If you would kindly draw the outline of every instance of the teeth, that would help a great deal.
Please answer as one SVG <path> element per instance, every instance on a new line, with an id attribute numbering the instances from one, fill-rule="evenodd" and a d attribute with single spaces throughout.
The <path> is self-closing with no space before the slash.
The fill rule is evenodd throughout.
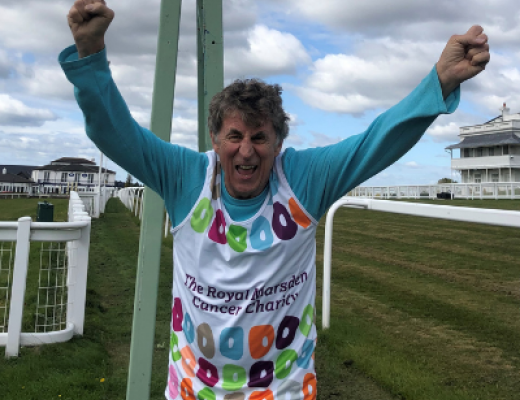
<path id="1" fill-rule="evenodd" d="M 256 168 L 253 166 L 239 166 L 240 169 L 249 170 Z"/>

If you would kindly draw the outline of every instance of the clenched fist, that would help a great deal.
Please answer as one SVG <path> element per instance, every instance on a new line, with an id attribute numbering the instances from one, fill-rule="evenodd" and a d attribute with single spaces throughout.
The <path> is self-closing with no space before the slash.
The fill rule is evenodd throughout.
<path id="1" fill-rule="evenodd" d="M 462 82 L 475 76 L 484 70 L 490 59 L 489 46 L 487 42 L 489 38 L 483 32 L 483 28 L 477 25 L 475 25 L 468 30 L 466 34 L 462 35 L 455 35 L 451 37 L 441 55 L 436 67 L 444 98 L 445 98 Z"/>
<path id="2" fill-rule="evenodd" d="M 105 47 L 104 36 L 110 24 L 114 17 L 114 13 L 111 9 L 107 7 L 104 0 L 76 0 L 69 12 L 68 17 L 68 22 L 78 51 L 79 59 L 100 51 Z"/>

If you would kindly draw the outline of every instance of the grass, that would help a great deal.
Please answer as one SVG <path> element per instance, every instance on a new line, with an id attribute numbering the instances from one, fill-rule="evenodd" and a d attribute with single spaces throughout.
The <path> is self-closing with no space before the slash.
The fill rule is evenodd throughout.
<path id="1" fill-rule="evenodd" d="M 316 356 L 319 399 L 390 400 L 397 399 L 420 400 L 510 400 L 517 399 L 520 392 L 520 315 L 520 230 L 342 208 L 335 219 L 331 330 L 320 331 Z M 136 263 L 138 247 L 139 223 L 117 200 L 110 200 L 102 218 L 93 221 L 85 328 L 84 336 L 63 344 L 21 349 L 20 358 L 8 360 L 0 358 L 0 376 L 2 399 L 86 399 L 121 399 L 125 397 L 133 305 Z M 166 382 L 172 275 L 172 239 L 163 240 L 151 399 L 162 399 Z M 36 209 L 27 199 L 0 201 L 0 220 L 16 220 L 20 213 Z M 511 209 L 520 210 L 519 201 L 455 201 L 440 204 Z M 320 316 L 323 234 L 322 223 L 317 234 L 318 295 L 317 304 Z M 6 201 L 11 201 L 7 212 Z"/>
<path id="2" fill-rule="evenodd" d="M 31 247 L 29 255 L 29 265 L 26 283 L 26 306 L 22 322 L 23 331 L 35 331 L 36 317 L 38 313 L 38 323 L 44 323 L 42 309 L 36 310 L 38 291 L 40 270 L 39 272 L 40 261 L 49 269 L 46 273 L 42 273 L 42 281 L 54 282 L 57 280 L 61 283 L 63 276 L 56 266 L 63 265 L 63 255 L 64 243 L 57 243 L 31 242 Z M 30 216 L 33 221 L 37 220 L 38 203 L 42 200 L 33 198 L 23 198 L 21 199 L 0 199 L 0 221 L 16 221 L 19 217 Z M 10 258 L 12 263 L 15 250 L 15 243 L 6 242 L 0 244 L 0 287 L 6 287 L 8 279 L 12 281 L 12 271 L 7 268 Z M 68 205 L 68 199 L 53 199 L 49 202 L 54 205 L 54 222 L 67 221 Z M 41 296 L 49 296 L 50 301 L 53 301 L 55 293 L 53 289 L 39 291 Z M 1 292 L 0 301 L 0 307 L 5 306 L 5 295 Z M 4 312 L 0 309 L 0 321 L 3 322 Z M 57 248 L 62 250 L 59 254 L 55 251 L 48 251 Z M 55 292 L 59 299 L 61 293 L 59 289 Z M 41 254 L 44 258 L 40 259 Z M 46 310 L 50 313 L 51 309 Z"/>
<path id="3" fill-rule="evenodd" d="M 352 368 L 371 377 L 391 393 L 402 398 L 438 400 L 517 399 L 520 392 L 520 321 L 519 317 L 520 293 L 520 230 L 475 224 L 438 220 L 344 208 L 338 211 L 335 224 L 333 253 L 331 330 L 321 333 L 320 341 L 324 339 L 335 348 L 334 355 L 342 360 L 353 360 Z M 520 201 L 457 201 L 440 203 L 449 205 L 520 210 Z M 318 250 L 323 246 L 323 230 L 318 236 Z M 322 264 L 321 254 L 316 263 Z"/>

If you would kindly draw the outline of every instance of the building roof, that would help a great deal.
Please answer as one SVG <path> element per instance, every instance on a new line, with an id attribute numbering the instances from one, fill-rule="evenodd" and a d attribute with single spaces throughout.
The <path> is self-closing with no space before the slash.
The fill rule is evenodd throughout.
<path id="1" fill-rule="evenodd" d="M 504 132 L 500 133 L 496 133 L 477 135 L 464 137 L 462 141 L 456 144 L 446 147 L 446 149 L 467 148 L 487 147 L 505 145 L 516 144 L 520 145 L 520 138 L 515 133 L 511 132 Z"/>
<path id="2" fill-rule="evenodd" d="M 4 168 L 7 170 L 7 173 L 18 175 L 28 178 L 30 178 L 33 170 L 37 167 L 34 166 L 20 165 L 0 165 L 0 174 Z"/>
<path id="3" fill-rule="evenodd" d="M 52 171 L 75 172 L 80 172 L 99 173 L 99 166 L 94 165 L 90 166 L 83 165 L 79 164 L 72 165 L 68 164 L 66 165 L 48 165 L 34 168 L 34 170 L 48 170 Z M 102 171 L 104 173 L 115 174 L 115 171 L 110 170 L 103 168 Z"/>
<path id="4" fill-rule="evenodd" d="M 94 161 L 83 158 L 67 157 L 63 157 L 58 159 L 51 162 L 51 164 L 57 162 L 62 163 L 77 164 L 82 164 L 95 165 Z"/>
<path id="5" fill-rule="evenodd" d="M 2 174 L 1 172 L 3 171 L 0 171 L 0 182 L 13 183 L 25 183 L 30 184 L 34 183 L 30 180 L 18 175 L 10 173 Z"/>

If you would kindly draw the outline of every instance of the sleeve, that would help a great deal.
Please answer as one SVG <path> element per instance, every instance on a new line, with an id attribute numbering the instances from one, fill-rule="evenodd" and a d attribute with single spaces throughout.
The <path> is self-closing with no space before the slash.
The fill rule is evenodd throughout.
<path id="1" fill-rule="evenodd" d="M 283 165 L 288 182 L 301 203 L 312 216 L 319 220 L 330 206 L 349 191 L 395 162 L 417 143 L 427 129 L 439 114 L 455 112 L 460 99 L 460 88 L 456 88 L 444 101 L 435 66 L 428 76 L 403 100 L 376 118 L 364 133 L 350 137 L 336 144 L 325 147 L 297 151 L 289 148 L 284 154 Z"/>
<path id="2" fill-rule="evenodd" d="M 75 46 L 71 46 L 60 53 L 59 61 L 68 79 L 74 86 L 75 97 L 83 113 L 87 135 L 104 154 L 157 193 L 164 199 L 174 226 L 181 222 L 188 213 L 198 197 L 203 186 L 208 160 L 205 155 L 162 140 L 148 130 L 138 125 L 131 114 L 112 78 L 105 50 L 79 60 Z"/>

